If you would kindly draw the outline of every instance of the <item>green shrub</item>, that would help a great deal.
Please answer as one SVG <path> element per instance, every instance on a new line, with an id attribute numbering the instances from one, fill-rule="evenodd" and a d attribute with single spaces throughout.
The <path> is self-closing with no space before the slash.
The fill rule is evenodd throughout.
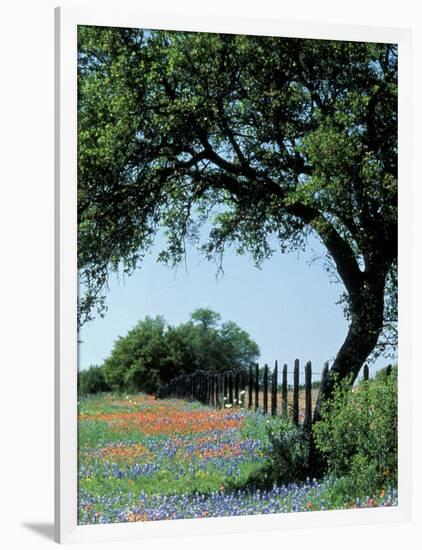
<path id="1" fill-rule="evenodd" d="M 310 444 L 309 435 L 300 426 L 296 426 L 290 419 L 266 416 L 258 414 L 250 416 L 242 427 L 242 434 L 244 438 L 249 438 L 260 441 L 260 447 L 264 457 L 241 483 L 229 483 L 225 485 L 228 490 L 247 489 L 252 491 L 258 489 L 266 490 L 271 488 L 275 485 L 281 485 L 293 482 L 299 482 L 304 480 L 308 477 L 309 455 Z"/>
<path id="2" fill-rule="evenodd" d="M 314 425 L 313 432 L 316 446 L 326 459 L 330 475 L 337 478 L 346 476 L 356 491 L 365 494 L 378 492 L 388 486 L 397 486 L 397 368 L 393 368 L 389 377 L 380 376 L 375 379 L 361 382 L 351 391 L 347 385 L 338 385 L 330 402 L 323 408 L 321 420 Z"/>
<path id="3" fill-rule="evenodd" d="M 310 440 L 309 434 L 300 426 L 295 426 L 292 422 L 286 421 L 278 432 L 269 434 L 270 445 L 269 460 L 275 483 L 282 484 L 304 480 L 309 475 L 309 462 Z"/>
<path id="4" fill-rule="evenodd" d="M 78 394 L 81 395 L 93 394 L 101 392 L 106 392 L 112 390 L 108 384 L 105 379 L 104 374 L 102 367 L 98 366 L 90 366 L 88 369 L 80 371 L 78 374 Z"/>

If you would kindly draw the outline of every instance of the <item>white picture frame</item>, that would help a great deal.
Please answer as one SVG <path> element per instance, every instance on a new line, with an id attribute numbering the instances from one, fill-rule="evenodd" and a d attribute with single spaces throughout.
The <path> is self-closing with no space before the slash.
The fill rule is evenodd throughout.
<path id="1" fill-rule="evenodd" d="M 266 19 L 250 19 L 223 17 L 200 17 L 171 14 L 156 14 L 145 11 L 129 11 L 105 7 L 100 10 L 85 8 L 55 8 L 55 52 L 56 56 L 55 101 L 55 391 L 55 540 L 61 543 L 144 539 L 148 538 L 271 530 L 303 527 L 347 525 L 405 521 L 410 519 L 411 485 L 411 463 L 410 397 L 411 391 L 410 316 L 410 61 L 411 35 L 408 29 L 289 22 Z M 77 525 L 77 263 L 77 25 L 90 25 L 251 34 L 289 37 L 398 43 L 399 56 L 399 348 L 399 503 L 397 507 L 249 516 L 202 519 L 99 525 Z"/>

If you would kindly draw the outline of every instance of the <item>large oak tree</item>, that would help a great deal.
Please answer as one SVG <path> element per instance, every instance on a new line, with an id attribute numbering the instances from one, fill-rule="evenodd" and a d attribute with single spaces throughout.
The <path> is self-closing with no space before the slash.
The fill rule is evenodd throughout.
<path id="1" fill-rule="evenodd" d="M 250 253 L 258 265 L 273 253 L 304 247 L 309 234 L 317 236 L 327 249 L 327 265 L 332 265 L 344 286 L 344 306 L 350 322 L 346 338 L 337 353 L 316 409 L 317 419 L 323 400 L 331 394 L 335 377 L 355 379 L 362 365 L 378 344 L 384 345 L 383 328 L 394 329 L 397 257 L 397 50 L 395 45 L 231 35 L 79 27 L 78 257 L 81 281 L 85 290 L 79 304 L 79 319 L 81 324 L 104 306 L 104 292 L 110 270 L 124 269 L 129 274 L 139 265 L 158 231 L 164 231 L 168 242 L 159 259 L 176 265 L 184 257 L 186 239 L 193 239 L 208 258 L 222 258 L 226 246 L 234 246 L 239 253 Z M 384 334 L 391 339 L 392 329 Z"/>

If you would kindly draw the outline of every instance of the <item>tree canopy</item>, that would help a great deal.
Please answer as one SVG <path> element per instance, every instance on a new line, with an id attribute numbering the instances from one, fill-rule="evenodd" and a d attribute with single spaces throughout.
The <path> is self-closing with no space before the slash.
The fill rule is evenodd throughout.
<path id="1" fill-rule="evenodd" d="M 111 391 L 111 387 L 107 383 L 105 380 L 104 371 L 100 366 L 92 365 L 88 368 L 80 371 L 78 371 L 78 385 L 78 395 L 85 395 Z"/>
<path id="2" fill-rule="evenodd" d="M 344 305 L 350 320 L 350 329 L 334 363 L 323 394 L 332 392 L 334 375 L 356 377 L 364 361 L 373 352 L 387 324 L 390 330 L 383 342 L 390 341 L 394 334 L 396 314 L 397 222 L 397 50 L 396 45 L 284 38 L 90 27 L 79 27 L 78 194 L 78 258 L 81 282 L 86 290 L 79 303 L 80 324 L 104 307 L 104 293 L 110 271 L 121 268 L 129 274 L 140 265 L 157 232 L 164 231 L 168 242 L 158 258 L 173 265 L 183 260 L 187 238 L 194 241 L 207 258 L 222 258 L 227 246 L 234 246 L 238 253 L 250 253 L 258 265 L 275 252 L 304 247 L 311 232 L 319 238 L 327 250 L 327 260 L 344 286 Z M 201 239 L 201 227 L 209 228 L 207 238 Z"/>
<path id="3" fill-rule="evenodd" d="M 191 320 L 176 326 L 171 326 L 160 316 L 153 318 L 147 317 L 141 321 L 123 337 L 118 338 L 109 357 L 105 360 L 101 368 L 104 379 L 111 388 L 117 390 L 155 392 L 159 385 L 167 383 L 177 375 L 202 370 L 214 373 L 226 371 L 245 371 L 256 362 L 260 354 L 259 347 L 245 331 L 232 321 L 221 323 L 221 316 L 208 308 L 200 308 L 191 314 Z"/>

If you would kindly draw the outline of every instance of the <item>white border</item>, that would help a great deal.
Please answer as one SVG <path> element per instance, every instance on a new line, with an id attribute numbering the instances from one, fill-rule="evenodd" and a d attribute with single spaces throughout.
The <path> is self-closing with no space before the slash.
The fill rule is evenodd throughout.
<path id="1" fill-rule="evenodd" d="M 55 540 L 60 543 L 123 540 L 284 529 L 290 528 L 384 523 L 410 520 L 411 444 L 410 413 L 411 409 L 410 296 L 410 59 L 411 35 L 408 29 L 288 22 L 273 20 L 194 16 L 154 13 L 143 11 L 133 12 L 105 7 L 100 10 L 85 8 L 66 8 L 55 10 L 55 258 Z M 399 44 L 399 311 L 399 499 L 399 507 L 248 516 L 225 518 L 194 519 L 82 526 L 77 526 L 77 392 L 76 388 L 77 358 L 76 314 L 77 292 L 77 215 L 76 173 L 77 167 L 77 96 L 76 81 L 77 59 L 77 25 L 92 25 L 211 32 L 218 32 L 356 41 L 391 42 Z"/>

